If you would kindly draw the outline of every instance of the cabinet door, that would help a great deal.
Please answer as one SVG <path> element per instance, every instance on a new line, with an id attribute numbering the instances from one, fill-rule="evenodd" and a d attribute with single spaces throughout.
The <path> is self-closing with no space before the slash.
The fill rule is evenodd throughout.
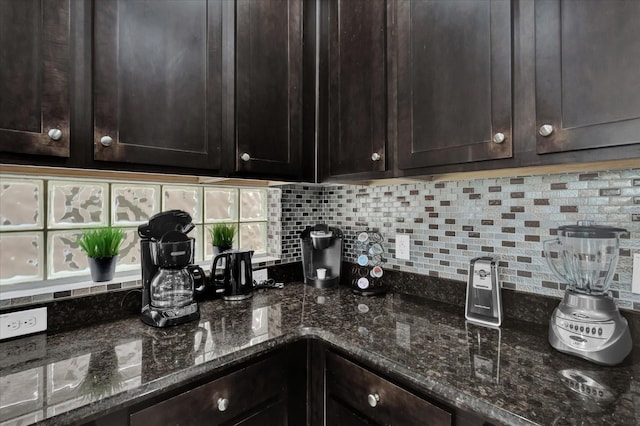
<path id="1" fill-rule="evenodd" d="M 633 0 L 601 1 L 588 0 L 545 0 L 535 2 L 536 58 L 536 95 L 537 153 L 545 153 L 634 144 L 640 143 L 640 2 Z"/>
<path id="2" fill-rule="evenodd" d="M 69 0 L 0 0 L 0 151 L 63 157 L 69 157 L 69 72 L 70 66 L 69 49 L 70 13 Z"/>
<path id="3" fill-rule="evenodd" d="M 326 383 L 327 419 L 333 419 L 339 424 L 384 424 L 425 425 L 425 419 L 429 419 L 428 424 L 436 426 L 452 425 L 451 413 L 376 375 L 372 372 L 332 352 L 327 352 L 326 361 Z M 335 409 L 335 413 L 328 411 Z"/>
<path id="4" fill-rule="evenodd" d="M 286 424 L 287 413 L 286 394 L 286 378 L 285 357 L 276 355 L 253 364 L 215 380 L 136 412 L 130 415 L 130 425 L 135 426 L 145 426 L 179 424 L 187 425 L 256 424 Z"/>
<path id="5" fill-rule="evenodd" d="M 326 403 L 326 425 L 357 426 L 375 425 L 376 423 L 360 417 L 356 412 L 332 398 L 327 398 Z"/>
<path id="6" fill-rule="evenodd" d="M 329 79 L 329 132 L 328 173 L 332 176 L 354 173 L 386 171 L 387 158 L 387 72 L 386 51 L 387 33 L 385 0 L 333 0 L 328 2 L 329 30 L 329 52 L 328 57 Z"/>
<path id="7" fill-rule="evenodd" d="M 235 172 L 249 176 L 297 177 L 301 174 L 302 120 L 302 0 L 236 0 L 235 6 L 236 38 L 235 59 L 235 103 L 233 120 L 235 124 L 230 137 L 235 143 Z"/>
<path id="8" fill-rule="evenodd" d="M 94 3 L 94 159 L 101 160 L 214 169 L 220 168 L 222 105 L 221 84 L 222 40 L 221 1 L 208 0 L 101 0 Z"/>
<path id="9" fill-rule="evenodd" d="M 397 6 L 398 38 L 397 48 L 398 74 L 398 152 L 399 168 L 406 169 L 505 158 L 512 156 L 511 125 L 511 8 L 509 0 L 478 0 L 464 1 L 432 0 L 428 1 L 398 0 Z"/>

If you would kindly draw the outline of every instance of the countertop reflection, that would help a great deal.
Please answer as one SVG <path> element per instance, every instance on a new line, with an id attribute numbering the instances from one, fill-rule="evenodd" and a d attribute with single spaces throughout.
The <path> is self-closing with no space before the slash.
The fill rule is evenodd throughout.
<path id="1" fill-rule="evenodd" d="M 240 302 L 208 301 L 200 304 L 201 320 L 171 328 L 155 329 L 144 324 L 136 317 L 51 335 L 42 334 L 0 343 L 0 424 L 64 424 L 79 421 L 91 414 L 119 407 L 141 396 L 163 392 L 209 372 L 243 362 L 287 343 L 308 337 L 318 338 L 375 367 L 379 371 L 409 383 L 417 389 L 462 409 L 474 411 L 495 423 L 520 424 L 637 424 L 640 413 L 639 357 L 637 347 L 620 367 L 602 367 L 556 352 L 548 345 L 546 326 L 508 320 L 500 330 L 465 322 L 462 308 L 400 294 L 371 298 L 354 295 L 346 288 L 319 290 L 295 282 L 282 289 L 272 289 L 255 293 L 253 298 Z"/>

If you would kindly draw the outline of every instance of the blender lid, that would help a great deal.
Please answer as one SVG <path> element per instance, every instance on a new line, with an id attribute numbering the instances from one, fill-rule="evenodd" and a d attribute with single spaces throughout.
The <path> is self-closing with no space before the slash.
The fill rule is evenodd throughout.
<path id="1" fill-rule="evenodd" d="M 629 232 L 625 229 L 600 225 L 595 225 L 590 221 L 578 221 L 576 225 L 566 225 L 558 227 L 558 234 L 562 236 L 580 238 L 615 238 L 620 235 Z"/>

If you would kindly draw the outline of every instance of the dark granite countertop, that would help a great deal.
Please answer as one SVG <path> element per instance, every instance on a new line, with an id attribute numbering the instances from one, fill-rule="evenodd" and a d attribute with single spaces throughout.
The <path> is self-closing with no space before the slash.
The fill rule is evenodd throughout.
<path id="1" fill-rule="evenodd" d="M 402 294 L 391 294 L 377 298 L 355 296 L 346 288 L 320 290 L 296 283 L 279 290 L 257 292 L 251 300 L 233 303 L 217 300 L 200 303 L 202 320 L 168 329 L 155 329 L 144 324 L 136 317 L 50 335 L 42 334 L 0 343 L 0 422 L 22 419 L 22 423 L 65 424 L 77 422 L 97 413 L 110 411 L 137 400 L 172 389 L 203 375 L 247 360 L 290 342 L 311 337 L 327 342 L 383 373 L 410 384 L 419 391 L 467 411 L 473 411 L 497 424 L 637 424 L 640 413 L 640 355 L 637 345 L 622 365 L 615 367 L 602 367 L 556 352 L 547 344 L 547 327 L 508 319 L 500 330 L 465 323 L 462 308 Z M 592 395 L 594 387 L 590 379 L 602 386 Z"/>

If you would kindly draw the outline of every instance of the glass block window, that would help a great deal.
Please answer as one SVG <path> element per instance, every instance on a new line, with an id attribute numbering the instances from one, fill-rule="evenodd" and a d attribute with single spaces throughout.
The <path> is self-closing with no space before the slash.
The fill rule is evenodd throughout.
<path id="1" fill-rule="evenodd" d="M 205 200 L 204 213 L 205 223 L 226 222 L 238 222 L 238 189 L 220 188 L 205 188 L 204 192 L 205 196 Z"/>
<path id="2" fill-rule="evenodd" d="M 0 284 L 12 284 L 16 283 L 42 280 L 45 276 L 44 256 L 45 240 L 44 227 L 45 219 L 43 214 L 44 210 L 44 180 L 38 179 L 19 179 L 0 176 Z"/>
<path id="3" fill-rule="evenodd" d="M 196 225 L 189 235 L 196 240 L 195 262 L 206 261 L 212 259 L 212 248 L 208 228 L 218 222 L 235 223 L 238 230 L 233 247 L 254 250 L 256 254 L 267 254 L 267 190 L 260 188 L 237 188 L 194 185 L 139 183 L 112 183 L 104 180 L 18 177 L 0 175 L 0 286 L 19 283 L 90 275 L 86 254 L 79 248 L 78 241 L 84 230 L 107 225 L 122 227 L 125 234 L 116 271 L 136 270 L 140 268 L 140 251 L 137 227 L 158 212 L 175 209 L 187 211 Z"/>
<path id="4" fill-rule="evenodd" d="M 205 240 L 206 240 L 204 256 L 206 260 L 212 257 L 212 244 L 209 229 L 216 223 L 235 223 L 237 227 L 237 232 L 233 247 L 250 250 L 254 250 L 255 254 L 267 254 L 267 190 L 260 188 L 204 188 L 205 203 L 204 208 Z"/>
<path id="5" fill-rule="evenodd" d="M 44 236 L 43 232 L 0 232 L 0 269 L 0 283 L 5 284 L 11 284 L 32 281 L 38 281 L 44 279 Z"/>
<path id="6" fill-rule="evenodd" d="M 43 229 L 43 210 L 44 201 L 43 184 L 45 183 L 41 180 L 23 179 L 13 179 L 0 177 L 0 198 L 3 202 L 0 203 L 0 231 L 15 230 L 39 230 Z"/>
<path id="7" fill-rule="evenodd" d="M 48 273 L 47 278 L 53 279 L 63 277 L 89 274 L 89 266 L 87 256 L 81 249 L 78 242 L 82 234 L 82 230 L 70 230 L 68 231 L 53 231 L 48 233 L 47 246 L 48 263 L 47 268 Z"/>
<path id="8" fill-rule="evenodd" d="M 117 226 L 124 226 L 139 225 L 145 223 L 155 214 L 159 212 L 160 202 L 160 187 L 156 185 L 141 185 L 119 184 L 112 184 L 111 189 L 112 223 Z"/>
<path id="9" fill-rule="evenodd" d="M 190 214 L 194 223 L 202 223 L 202 219 L 203 215 L 202 210 L 202 187 L 173 186 L 165 185 L 162 190 L 162 211 L 173 210 L 175 209 L 184 211 Z"/>
<path id="10" fill-rule="evenodd" d="M 108 224 L 109 218 L 109 207 L 108 194 L 109 188 L 107 183 L 91 182 L 56 181 L 48 181 L 48 229 L 84 228 L 104 226 Z"/>

